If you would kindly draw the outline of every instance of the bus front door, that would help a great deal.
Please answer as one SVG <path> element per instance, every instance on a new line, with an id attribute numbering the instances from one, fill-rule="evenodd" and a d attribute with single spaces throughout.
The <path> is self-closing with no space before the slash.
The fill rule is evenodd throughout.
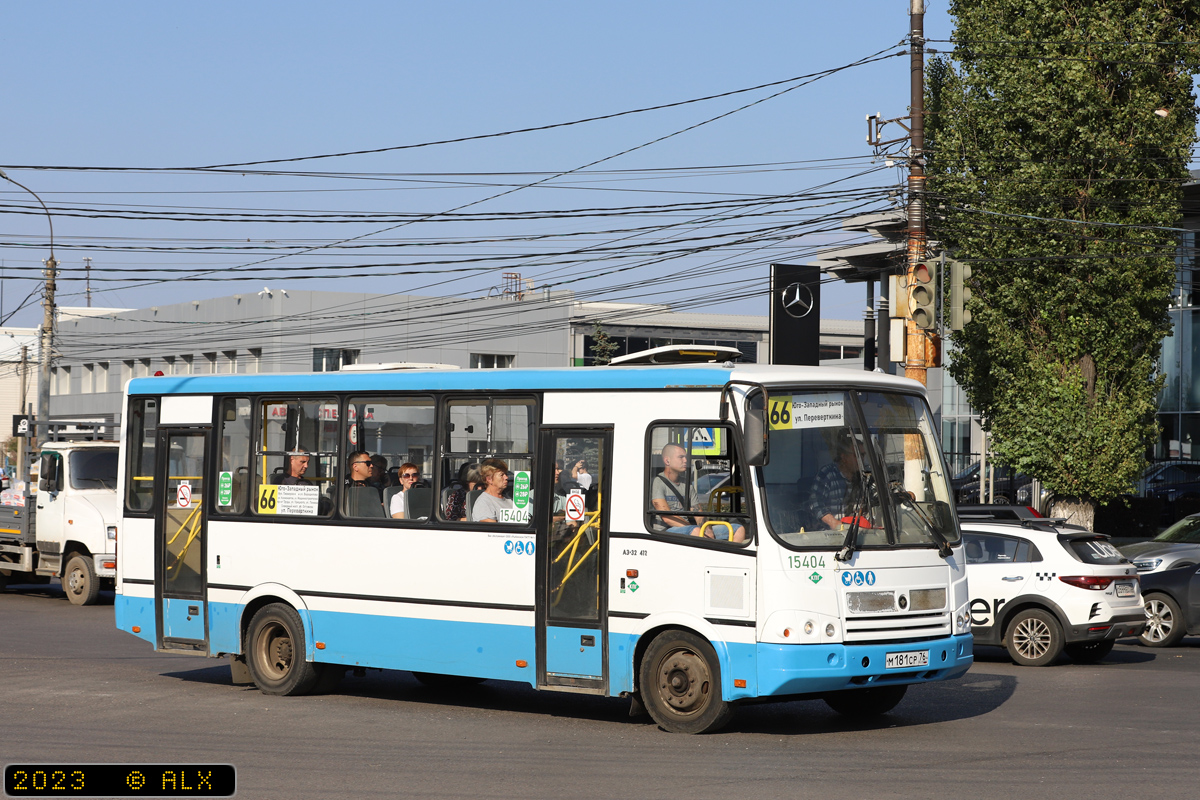
<path id="1" fill-rule="evenodd" d="M 539 686 L 572 687 L 581 692 L 607 693 L 606 582 L 609 489 L 611 465 L 611 431 L 543 429 L 540 442 L 541 464 L 555 463 L 563 471 L 544 471 L 536 491 L 543 500 L 536 505 L 541 519 L 537 529 L 537 637 Z"/>
<path id="2" fill-rule="evenodd" d="M 164 650 L 207 651 L 207 609 L 204 601 L 205 579 L 206 523 L 204 480 L 210 433 L 203 429 L 164 429 L 159 430 L 155 507 L 155 592 L 157 604 L 158 648 Z"/>

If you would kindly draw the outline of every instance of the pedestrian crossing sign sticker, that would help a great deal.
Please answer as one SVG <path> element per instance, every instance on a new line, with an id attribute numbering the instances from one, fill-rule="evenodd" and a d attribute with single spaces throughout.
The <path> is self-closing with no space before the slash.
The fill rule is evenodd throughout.
<path id="1" fill-rule="evenodd" d="M 691 454 L 705 456 L 723 456 L 722 439 L 722 429 L 710 427 L 692 429 Z"/>

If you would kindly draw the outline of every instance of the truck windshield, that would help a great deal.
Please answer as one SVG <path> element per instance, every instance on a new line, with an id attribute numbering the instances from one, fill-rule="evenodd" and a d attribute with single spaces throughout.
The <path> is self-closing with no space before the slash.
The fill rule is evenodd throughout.
<path id="1" fill-rule="evenodd" d="M 117 481 L 118 450 L 114 449 L 76 450 L 69 454 L 70 482 L 72 489 L 102 489 L 115 490 Z"/>
<path id="2" fill-rule="evenodd" d="M 959 539 L 947 475 L 926 404 L 919 397 L 890 392 L 798 391 L 770 395 L 767 399 L 770 461 L 763 469 L 764 502 L 772 532 L 785 543 L 803 547 L 839 548 L 845 545 L 855 548 L 955 544 Z"/>

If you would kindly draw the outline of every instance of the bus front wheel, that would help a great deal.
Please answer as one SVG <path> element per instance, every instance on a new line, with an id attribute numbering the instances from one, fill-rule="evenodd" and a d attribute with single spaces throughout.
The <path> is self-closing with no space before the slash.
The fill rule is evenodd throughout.
<path id="1" fill-rule="evenodd" d="M 300 695 L 309 693 L 316 687 L 321 676 L 319 666 L 305 660 L 305 645 L 303 625 L 297 612 L 285 603 L 275 603 L 263 607 L 253 617 L 249 627 L 248 645 L 246 649 L 246 662 L 254 682 L 265 695 Z"/>
<path id="2" fill-rule="evenodd" d="M 654 720 L 665 730 L 675 733 L 697 734 L 716 730 L 725 725 L 733 715 L 733 709 L 722 697 L 719 662 L 709 642 L 691 633 L 682 631 L 668 631 L 655 638 L 645 653 L 640 670 L 640 692 L 643 705 Z"/>

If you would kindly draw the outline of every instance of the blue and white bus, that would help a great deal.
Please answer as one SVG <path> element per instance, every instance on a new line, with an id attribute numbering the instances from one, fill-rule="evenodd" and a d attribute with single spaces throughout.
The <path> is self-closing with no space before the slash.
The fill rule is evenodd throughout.
<path id="1" fill-rule="evenodd" d="M 163 651 L 229 657 L 235 682 L 255 683 L 264 693 L 288 695 L 330 690 L 347 671 L 377 668 L 413 671 L 422 682 L 519 681 L 540 689 L 632 697 L 666 730 L 693 733 L 716 729 L 746 700 L 820 697 L 843 714 L 874 715 L 893 709 L 909 685 L 960 677 L 974 659 L 961 540 L 943 460 L 921 386 L 889 375 L 822 368 L 742 365 L 709 363 L 558 369 L 430 369 L 258 375 L 181 375 L 134 379 L 128 384 L 122 438 L 123 519 L 119 530 L 116 624 Z"/>

